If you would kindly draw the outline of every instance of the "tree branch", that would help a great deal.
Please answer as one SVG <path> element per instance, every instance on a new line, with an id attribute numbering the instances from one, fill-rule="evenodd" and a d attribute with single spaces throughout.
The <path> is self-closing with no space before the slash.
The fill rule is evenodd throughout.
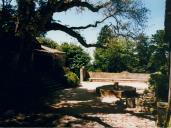
<path id="1" fill-rule="evenodd" d="M 97 27 L 97 25 L 103 22 L 112 16 L 108 16 L 106 17 L 100 21 L 96 21 L 95 24 L 90 24 L 86 26 L 72 27 L 69 28 L 71 29 L 86 29 L 92 27 Z"/>
<path id="2" fill-rule="evenodd" d="M 84 38 L 77 32 L 73 30 L 72 29 L 58 23 L 51 23 L 46 25 L 46 29 L 47 31 L 54 30 L 59 30 L 64 32 L 77 39 L 79 43 L 80 42 L 83 46 L 88 47 L 104 47 L 99 45 L 100 44 L 87 44 Z"/>
<path id="3" fill-rule="evenodd" d="M 116 16 L 111 16 L 115 19 L 116 25 L 111 25 L 113 29 L 112 29 L 114 33 L 115 36 L 121 36 L 122 37 L 136 39 L 137 37 L 137 35 L 135 33 L 137 32 L 134 30 L 130 30 L 130 28 L 128 27 L 131 27 L 127 24 L 122 23 Z M 138 29 L 137 27 L 136 29 Z"/>
<path id="4" fill-rule="evenodd" d="M 55 7 L 59 4 L 58 3 L 57 1 L 56 6 L 54 6 L 54 11 L 56 12 L 60 12 L 65 11 L 71 8 L 76 7 L 85 7 L 92 11 L 93 12 L 98 12 L 100 9 L 105 7 L 111 3 L 109 2 L 107 2 L 103 4 L 95 6 L 94 5 L 87 2 L 80 2 L 79 0 L 75 1 L 77 0 L 73 0 L 73 1 L 65 3 L 65 1 L 61 6 Z"/>
<path id="5" fill-rule="evenodd" d="M 2 8 L 6 7 L 5 6 L 5 2 L 6 1 L 2 0 Z"/>
<path id="6" fill-rule="evenodd" d="M 79 0 L 72 0 L 71 2 L 67 2 L 64 0 L 56 1 L 52 0 L 48 0 L 46 4 L 42 7 L 41 6 L 37 12 L 38 17 L 38 21 L 41 21 L 42 26 L 47 23 L 48 23 L 50 19 L 51 20 L 54 13 L 56 12 L 60 12 L 65 11 L 71 8 L 76 7 L 85 7 L 92 11 L 93 12 L 97 12 L 102 8 L 108 5 L 109 4 L 111 3 L 109 2 L 107 2 L 100 5 L 94 6 L 94 5 L 87 2 L 82 2 Z M 95 26 L 93 25 L 87 26 L 87 28 L 90 27 L 96 26 L 101 22 L 96 22 L 96 25 Z M 108 18 L 105 18 L 101 23 L 102 22 Z M 74 29 L 78 29 L 80 28 L 71 28 Z M 81 28 L 80 29 L 84 29 L 83 27 Z"/>

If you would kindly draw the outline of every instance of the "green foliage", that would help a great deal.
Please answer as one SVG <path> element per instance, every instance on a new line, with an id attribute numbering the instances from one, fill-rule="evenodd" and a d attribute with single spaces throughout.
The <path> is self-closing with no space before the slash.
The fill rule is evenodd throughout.
<path id="1" fill-rule="evenodd" d="M 95 67 L 96 65 L 97 69 L 101 69 L 102 71 L 113 72 L 119 72 L 127 70 L 128 71 L 132 71 L 134 66 L 137 62 L 135 61 L 137 61 L 133 52 L 133 47 L 134 43 L 129 41 L 127 41 L 123 39 L 115 39 L 111 40 L 106 49 L 98 48 L 96 49 L 95 54 Z"/>
<path id="2" fill-rule="evenodd" d="M 65 69 L 65 75 L 67 82 L 68 85 L 72 87 L 75 87 L 79 85 L 79 79 L 77 75 L 69 70 L 70 69 L 65 68 L 64 71 Z"/>
<path id="3" fill-rule="evenodd" d="M 89 54 L 88 54 L 79 46 L 73 44 L 63 43 L 64 44 L 60 44 L 62 45 L 60 46 L 63 52 L 64 51 L 66 54 L 66 67 L 68 67 L 71 71 L 75 73 L 79 76 L 79 72 L 81 67 L 83 66 L 87 67 L 89 65 L 90 61 L 91 58 L 90 58 Z"/>
<path id="4" fill-rule="evenodd" d="M 150 77 L 149 84 L 150 82 L 150 87 L 155 91 L 156 95 L 159 100 L 163 100 L 166 101 L 168 96 L 168 75 L 161 72 L 157 72 L 150 75 Z"/>
<path id="5" fill-rule="evenodd" d="M 90 60 L 90 59 L 87 53 L 84 52 L 82 48 L 76 45 L 74 45 L 66 43 L 60 45 L 52 40 L 47 38 L 41 37 L 40 37 L 36 39 L 40 42 L 39 43 L 48 47 L 60 50 L 64 50 L 62 51 L 66 52 L 66 64 L 67 68 L 64 68 L 66 84 L 70 87 L 74 87 L 78 86 L 79 82 L 79 79 L 77 75 L 71 71 L 69 70 L 72 69 L 75 71 L 79 70 L 80 67 L 87 64 L 85 63 L 89 63 Z M 57 72 L 59 70 L 60 60 L 59 60 L 55 63 L 57 67 L 56 68 Z M 86 60 L 88 57 L 89 61 L 86 61 Z M 75 57 L 77 58 L 74 58 Z M 61 72 L 60 73 L 61 75 Z"/>
<path id="6" fill-rule="evenodd" d="M 107 25 L 105 25 L 101 30 L 97 39 L 97 41 L 98 39 L 97 44 L 104 45 L 110 42 L 113 37 L 112 33 L 112 29 Z"/>
<path id="7" fill-rule="evenodd" d="M 113 35 L 113 33 L 109 27 L 110 26 L 104 26 L 101 30 L 101 31 L 98 38 L 98 42 L 106 45 L 106 48 L 96 48 L 94 55 L 95 60 L 94 63 L 94 70 L 98 71 L 97 70 L 109 72 L 120 72 L 125 70 L 130 71 L 130 72 L 134 70 L 135 65 L 137 64 L 137 60 L 134 53 L 135 43 L 131 41 L 127 40 L 123 38 L 115 38 Z M 92 67 L 91 69 L 93 69 Z"/>
<path id="8" fill-rule="evenodd" d="M 142 34 L 142 36 L 141 34 L 138 38 L 139 42 L 138 40 L 136 48 L 137 56 L 136 56 L 138 60 L 138 65 L 137 70 L 138 68 L 139 72 L 148 72 L 149 70 L 148 71 L 148 66 L 147 66 L 149 62 L 150 56 L 151 58 L 152 51 L 151 42 L 148 37 Z"/>
<path id="9" fill-rule="evenodd" d="M 167 56 L 168 58 L 168 45 L 165 41 L 164 43 L 164 37 L 165 33 L 164 30 L 159 30 L 155 33 L 157 34 L 152 35 L 152 41 L 151 39 L 152 46 L 151 44 L 152 50 L 152 54 L 149 61 L 148 66 L 149 70 L 152 72 L 159 71 L 161 67 L 166 67 L 166 66 L 168 63 Z"/>
<path id="10" fill-rule="evenodd" d="M 14 30 L 15 21 L 13 20 L 16 18 L 15 15 L 16 11 L 16 7 L 13 6 L 9 4 L 4 4 L 3 6 L 0 2 L 0 32 L 3 31 L 3 32 L 7 32 L 14 33 L 13 29 Z M 6 0 L 6 3 L 9 3 L 7 2 L 11 0 Z"/>
<path id="11" fill-rule="evenodd" d="M 39 43 L 48 47 L 60 50 L 64 52 L 65 52 L 65 66 L 69 68 L 71 71 L 75 73 L 79 76 L 79 71 L 82 66 L 88 67 L 90 65 L 90 61 L 91 59 L 88 53 L 87 53 L 79 46 L 73 44 L 65 43 L 64 43 L 60 45 L 52 40 L 47 38 L 41 37 L 40 37 L 36 39 L 40 42 Z"/>
<path id="12" fill-rule="evenodd" d="M 60 45 L 54 41 L 50 39 L 43 37 L 38 37 L 37 39 L 40 44 L 46 46 L 50 48 L 57 49 L 61 50 L 60 49 Z"/>
<path id="13" fill-rule="evenodd" d="M 118 72 L 122 71 L 127 70 L 131 72 L 154 72 L 159 71 L 162 67 L 166 67 L 168 63 L 167 61 L 168 51 L 168 46 L 164 41 L 164 31 L 162 30 L 158 30 L 154 36 L 153 34 L 151 39 L 143 34 L 139 35 L 137 39 L 139 40 L 136 44 L 134 41 L 127 40 L 129 39 L 117 38 L 115 37 L 115 33 L 111 30 L 109 26 L 104 26 L 99 34 L 99 35 L 97 43 L 105 44 L 106 48 L 104 49 L 100 48 L 96 48 L 94 55 L 95 60 L 94 64 L 94 68 L 92 67 L 91 66 L 91 70 L 96 70 L 112 72 Z"/>
<path id="14" fill-rule="evenodd" d="M 137 54 L 136 58 L 138 59 L 138 67 L 136 67 L 138 70 L 138 72 L 148 72 L 153 73 L 160 70 L 161 67 L 166 67 L 167 63 L 168 50 L 168 46 L 164 41 L 164 30 L 160 30 L 156 31 L 156 34 L 152 35 L 152 36 L 151 40 L 150 38 L 144 35 L 140 35 L 138 39 L 139 39 L 138 43 L 137 44 L 136 50 Z"/>
<path id="15" fill-rule="evenodd" d="M 152 35 L 152 40 L 153 52 L 152 54 L 148 65 L 151 71 L 156 73 L 151 74 L 151 77 L 149 81 L 151 86 L 155 91 L 157 96 L 160 100 L 164 100 L 166 101 L 168 97 L 168 64 L 168 59 L 167 61 L 168 55 L 168 45 L 164 42 L 164 38 L 165 32 L 163 30 L 159 30 L 155 33 L 157 34 Z"/>
<path id="16" fill-rule="evenodd" d="M 87 44 L 83 37 L 79 34 L 80 33 L 76 30 L 89 28 L 91 27 L 95 27 L 110 17 L 114 17 L 115 22 L 113 24 L 117 32 L 123 31 L 117 34 L 129 35 L 127 33 L 135 33 L 133 31 L 136 26 L 137 33 L 142 27 L 146 21 L 147 15 L 148 10 L 143 5 L 141 0 L 130 0 L 124 1 L 112 0 L 104 2 L 103 0 L 93 2 L 87 1 L 76 1 L 72 0 L 66 1 L 58 0 L 54 1 L 42 0 L 0 0 L 0 14 L 3 13 L 0 16 L 0 28 L 2 28 L 6 31 L 14 32 L 13 34 L 23 38 L 28 35 L 28 33 L 34 37 L 38 36 L 43 35 L 47 32 L 53 30 L 59 30 L 64 32 L 72 36 L 77 39 L 80 43 L 86 47 L 95 46 L 101 46 L 100 42 L 96 45 L 92 44 Z M 79 27 L 74 29 L 66 24 L 67 25 L 60 24 L 59 19 L 54 19 L 53 16 L 55 13 L 66 12 L 70 9 L 76 7 L 76 10 L 87 11 L 87 9 L 93 12 L 97 12 L 101 9 L 104 9 L 103 13 L 104 18 L 94 24 L 90 24 L 84 25 L 87 27 Z M 118 14 L 115 10 L 119 10 Z M 3 21 L 1 20 L 1 16 L 2 16 Z"/>

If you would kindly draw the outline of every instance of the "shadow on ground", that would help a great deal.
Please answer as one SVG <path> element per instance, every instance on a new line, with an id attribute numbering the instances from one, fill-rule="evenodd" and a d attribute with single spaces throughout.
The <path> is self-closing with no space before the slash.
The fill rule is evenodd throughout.
<path id="1" fill-rule="evenodd" d="M 129 113 L 140 118 L 146 118 L 152 120 L 154 120 L 154 118 L 148 118 L 145 113 L 139 114 L 130 111 L 130 112 L 125 110 L 125 106 L 124 105 L 121 101 L 114 103 L 107 103 L 101 102 L 100 98 L 97 97 L 95 92 L 84 89 L 78 88 L 74 88 L 76 89 L 71 89 L 59 90 L 54 93 L 54 98 L 53 102 L 49 102 L 47 101 L 46 105 L 48 106 L 44 107 L 39 107 L 41 108 L 34 111 L 30 110 L 26 111 L 24 111 L 6 110 L 8 111 L 1 112 L 0 125 L 1 126 L 40 126 L 38 127 L 45 126 L 70 127 L 96 127 L 114 127 L 109 124 L 105 122 L 101 116 L 105 116 L 107 114 L 114 114 L 118 113 L 120 114 Z"/>

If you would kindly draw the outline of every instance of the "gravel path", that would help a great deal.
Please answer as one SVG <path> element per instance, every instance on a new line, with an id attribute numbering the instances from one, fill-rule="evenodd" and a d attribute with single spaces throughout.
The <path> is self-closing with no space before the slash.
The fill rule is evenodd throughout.
<path id="1" fill-rule="evenodd" d="M 100 85 L 110 84 L 108 83 L 103 83 L 99 84 L 95 83 L 89 83 L 89 87 L 87 83 L 82 83 L 82 86 L 78 88 L 72 89 L 67 89 L 59 91 L 57 91 L 56 95 L 56 99 L 57 99 L 52 106 L 55 110 L 60 116 L 57 121 L 53 123 L 58 127 L 64 127 L 85 128 L 101 128 L 105 127 L 122 128 L 154 128 L 155 126 L 155 120 L 153 116 L 145 113 L 141 113 L 135 112 L 135 109 L 125 109 L 124 105 L 119 102 L 115 102 L 113 101 L 109 102 L 105 102 L 105 100 L 96 96 L 96 94 L 94 90 L 96 86 Z M 111 97 L 109 97 L 109 99 L 114 99 Z M 142 87 L 140 86 L 138 85 L 138 87 Z"/>

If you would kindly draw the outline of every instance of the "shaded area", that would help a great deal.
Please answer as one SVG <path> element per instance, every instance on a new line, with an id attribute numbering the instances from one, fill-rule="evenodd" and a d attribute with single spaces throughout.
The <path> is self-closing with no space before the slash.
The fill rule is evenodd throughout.
<path id="1" fill-rule="evenodd" d="M 75 88 L 77 89 L 71 89 L 65 90 L 61 92 L 57 92 L 56 94 L 57 96 L 56 100 L 57 99 L 52 106 L 52 107 L 56 108 L 56 111 L 60 113 L 71 113 L 75 114 L 92 113 L 116 113 L 120 112 L 122 113 L 125 107 L 122 103 L 118 101 L 116 104 L 112 103 L 111 104 L 103 102 L 102 104 L 101 100 L 94 91 L 88 91 L 85 89 Z"/>
<path id="2" fill-rule="evenodd" d="M 130 124 L 131 123 L 135 124 L 134 119 L 136 122 L 138 127 L 142 126 L 142 127 L 146 126 L 148 127 L 155 126 L 154 119 L 152 115 L 151 114 L 149 119 L 147 113 L 135 113 L 134 111 L 130 111 L 125 108 L 125 106 L 122 101 L 113 102 L 113 103 L 102 102 L 102 99 L 96 95 L 96 94 L 93 90 L 89 90 L 80 88 L 74 88 L 72 89 L 59 90 L 54 93 L 55 100 L 53 102 L 49 101 L 46 102 L 47 106 L 48 107 L 43 107 L 43 106 L 38 109 L 30 111 L 19 111 L 9 110 L 5 112 L 1 112 L 0 125 L 3 126 L 40 126 L 38 127 L 45 126 L 70 127 L 98 127 L 96 128 L 103 127 L 126 127 L 126 122 L 129 126 Z"/>

